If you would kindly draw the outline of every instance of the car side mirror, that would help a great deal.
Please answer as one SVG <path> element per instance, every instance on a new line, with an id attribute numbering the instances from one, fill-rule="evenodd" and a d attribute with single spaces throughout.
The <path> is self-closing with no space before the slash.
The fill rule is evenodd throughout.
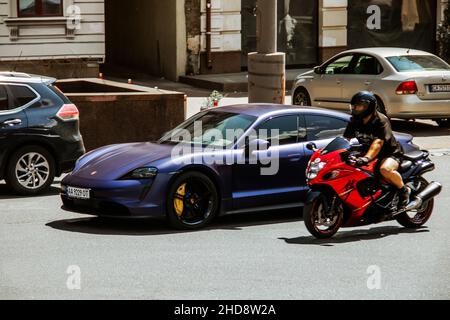
<path id="1" fill-rule="evenodd" d="M 270 143 L 269 141 L 262 139 L 257 139 L 250 141 L 248 145 L 247 146 L 247 150 L 252 151 L 268 150 L 269 149 L 271 144 Z"/>
<path id="2" fill-rule="evenodd" d="M 317 145 L 313 142 L 311 142 L 306 145 L 306 149 L 313 152 L 316 152 L 318 149 Z"/>
<path id="3" fill-rule="evenodd" d="M 314 73 L 318 74 L 320 74 L 318 75 L 323 74 L 323 72 L 321 66 L 316 66 L 314 69 Z"/>

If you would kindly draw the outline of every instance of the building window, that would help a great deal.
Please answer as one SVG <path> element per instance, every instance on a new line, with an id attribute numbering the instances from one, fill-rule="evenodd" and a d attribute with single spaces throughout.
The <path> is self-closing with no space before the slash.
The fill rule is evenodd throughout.
<path id="1" fill-rule="evenodd" d="M 18 6 L 18 17 L 38 17 L 59 16 L 63 16 L 63 0 L 17 0 Z"/>
<path id="2" fill-rule="evenodd" d="M 279 0 L 277 12 L 278 25 L 277 29 L 278 33 L 278 51 L 286 53 L 286 66 L 292 67 L 316 65 L 318 62 L 318 33 L 319 1 L 315 0 Z M 248 58 L 248 53 L 256 51 L 256 22 L 257 0 L 241 0 L 242 8 L 242 12 L 241 16 L 242 22 L 242 66 L 247 68 Z"/>
<path id="3" fill-rule="evenodd" d="M 348 49 L 354 49 L 364 47 L 398 47 L 418 49 L 430 52 L 435 52 L 436 38 L 437 1 L 413 0 L 348 0 Z M 379 14 L 374 13 L 368 9 L 374 5 L 379 8 Z M 373 25 L 370 24 L 373 22 L 378 22 Z"/>

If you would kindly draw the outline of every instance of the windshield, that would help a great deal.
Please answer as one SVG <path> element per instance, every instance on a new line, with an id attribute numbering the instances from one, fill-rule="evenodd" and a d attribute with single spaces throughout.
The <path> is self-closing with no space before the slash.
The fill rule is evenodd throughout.
<path id="1" fill-rule="evenodd" d="M 324 148 L 321 154 L 324 155 L 338 150 L 347 149 L 349 148 L 351 144 L 350 143 L 348 140 L 342 137 L 337 137 L 328 145 Z"/>
<path id="2" fill-rule="evenodd" d="M 158 142 L 161 144 L 174 144 L 183 143 L 206 147 L 214 147 L 227 148 L 233 146 L 237 141 L 250 127 L 257 119 L 257 117 L 241 114 L 217 111 L 207 111 L 199 114 L 188 120 L 162 137 Z"/>
<path id="3" fill-rule="evenodd" d="M 420 56 L 402 56 L 388 57 L 387 59 L 394 67 L 398 72 L 435 71 L 450 70 L 450 66 L 440 59 L 434 56 L 428 55 L 424 55 Z"/>

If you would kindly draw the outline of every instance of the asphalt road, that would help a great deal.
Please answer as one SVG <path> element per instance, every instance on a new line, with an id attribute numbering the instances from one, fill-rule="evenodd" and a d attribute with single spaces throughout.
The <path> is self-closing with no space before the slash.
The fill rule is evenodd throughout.
<path id="1" fill-rule="evenodd" d="M 368 227 L 343 230 L 332 240 L 318 242 L 309 235 L 301 219 L 301 212 L 287 211 L 221 217 L 208 229 L 195 232 L 174 232 L 161 220 L 135 221 L 106 221 L 64 212 L 60 208 L 57 185 L 47 195 L 35 198 L 16 198 L 0 183 L 0 299 L 421 299 L 450 299 L 450 187 L 450 154 L 444 150 L 435 153 L 436 171 L 428 175 L 428 179 L 442 182 L 445 188 L 437 200 L 434 215 L 425 228 L 413 231 L 404 229 L 394 222 Z M 450 146 L 450 134 L 423 122 L 414 132 L 423 146 Z M 411 128 L 406 122 L 394 126 L 402 125 Z M 437 134 L 426 133 L 435 130 Z"/>
<path id="2" fill-rule="evenodd" d="M 0 228 L 0 299 L 142 299 L 391 299 L 450 299 L 450 232 L 450 215 L 447 209 L 450 205 L 450 193 L 448 187 L 438 199 L 434 216 L 425 229 L 413 231 L 405 230 L 394 222 L 370 227 L 342 230 L 334 240 L 318 241 L 309 236 L 300 218 L 300 212 L 289 211 L 222 217 L 207 230 L 196 232 L 174 232 L 160 220 L 137 222 L 108 222 L 65 213 L 61 210 L 56 188 L 51 194 L 38 198 L 20 199 L 11 197 L 3 186 L 0 190 L 1 197 Z M 434 157 L 439 169 L 428 178 L 440 181 L 447 187 L 450 183 L 450 176 L 446 167 L 450 160 L 450 156 Z M 78 266 L 81 272 L 81 290 L 70 290 L 67 286 L 69 266 Z M 370 290 L 367 285 L 371 265 L 380 271 L 380 289 Z"/>

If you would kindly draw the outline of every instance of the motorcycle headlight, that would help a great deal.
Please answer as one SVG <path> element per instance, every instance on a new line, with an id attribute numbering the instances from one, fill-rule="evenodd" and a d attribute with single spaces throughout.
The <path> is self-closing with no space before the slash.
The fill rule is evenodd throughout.
<path id="1" fill-rule="evenodd" d="M 155 178 L 158 172 L 158 169 L 153 167 L 145 167 L 143 168 L 139 168 L 134 170 L 122 178 L 121 180 L 136 180 L 151 179 Z"/>
<path id="2" fill-rule="evenodd" d="M 307 171 L 307 178 L 311 180 L 316 178 L 320 172 L 321 171 L 325 168 L 326 164 L 326 162 L 322 162 L 321 159 L 316 159 L 315 161 L 311 163 Z"/>

